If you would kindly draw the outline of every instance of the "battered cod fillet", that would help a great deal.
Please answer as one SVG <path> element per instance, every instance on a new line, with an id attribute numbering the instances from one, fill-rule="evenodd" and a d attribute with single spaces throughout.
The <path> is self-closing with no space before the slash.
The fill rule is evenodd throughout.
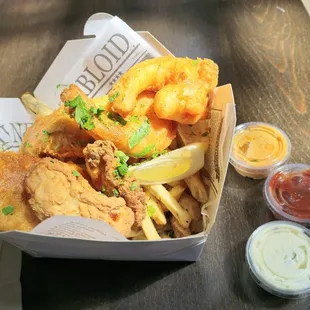
<path id="1" fill-rule="evenodd" d="M 126 206 L 124 199 L 113 197 L 108 197 L 94 190 L 84 178 L 67 164 L 55 159 L 47 158 L 43 158 L 31 171 L 25 181 L 25 187 L 26 191 L 29 195 L 29 204 L 39 219 L 43 220 L 55 215 L 80 216 L 104 221 L 112 226 L 126 237 L 130 232 L 134 222 L 134 214 L 132 210 Z"/>
<path id="2" fill-rule="evenodd" d="M 0 155 L 0 231 L 18 230 L 23 231 L 30 231 L 41 222 L 39 220 L 27 203 L 27 199 L 23 184 L 27 173 L 40 159 L 32 156 L 19 154 L 14 152 L 1 152 Z M 10 209 L 13 211 L 6 215 L 5 211 Z"/>
<path id="3" fill-rule="evenodd" d="M 78 124 L 65 113 L 63 106 L 60 107 L 60 108 L 49 115 L 45 116 L 38 116 L 35 121 L 34 124 L 27 129 L 24 135 L 22 143 L 20 147 L 20 152 L 23 153 L 35 156 L 52 156 L 61 159 L 76 157 L 83 157 L 83 148 L 89 143 L 93 141 L 93 138 L 84 130 L 80 129 Z"/>
<path id="4" fill-rule="evenodd" d="M 111 111 L 110 102 L 108 96 L 91 100 L 85 94 L 80 88 L 73 84 L 62 92 L 61 97 L 62 102 L 66 105 L 73 101 L 79 102 L 79 106 L 83 106 L 81 110 L 85 111 L 94 108 L 98 108 L 98 102 L 100 102 L 105 111 L 98 116 L 94 116 L 92 120 L 94 126 L 86 132 L 96 140 L 108 140 L 113 142 L 118 149 L 133 157 L 140 152 L 145 151 L 148 147 L 153 146 L 151 150 L 144 155 L 149 158 L 153 152 L 158 152 L 162 151 L 168 147 L 176 136 L 177 125 L 174 121 L 161 119 L 157 117 L 153 107 L 155 92 L 145 92 L 139 95 L 137 99 L 137 105 L 129 117 L 125 120 L 118 115 Z M 148 127 L 148 132 L 138 144 L 130 146 L 128 142 L 135 132 L 140 129 L 143 124 Z M 70 103 L 67 108 L 67 112 L 70 116 L 74 115 L 77 120 L 77 106 L 70 107 Z"/>
<path id="5" fill-rule="evenodd" d="M 118 191 L 120 196 L 124 198 L 127 206 L 133 210 L 135 214 L 135 224 L 140 227 L 146 215 L 146 209 L 145 194 L 142 189 L 141 186 L 136 183 L 134 178 L 125 176 L 121 178 L 115 176 L 115 172 L 119 163 L 117 156 L 115 156 L 117 149 L 113 143 L 107 140 L 103 141 L 99 140 L 92 144 L 88 144 L 84 151 L 87 170 L 95 186 L 99 190 L 104 188 L 105 193 L 110 196 L 116 190 Z"/>

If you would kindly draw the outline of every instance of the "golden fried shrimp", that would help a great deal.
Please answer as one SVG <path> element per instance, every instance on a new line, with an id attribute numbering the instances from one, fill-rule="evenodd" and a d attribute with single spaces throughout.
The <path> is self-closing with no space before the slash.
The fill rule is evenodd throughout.
<path id="1" fill-rule="evenodd" d="M 73 84 L 62 92 L 61 97 L 62 102 L 66 103 L 71 102 L 79 97 L 81 98 L 80 105 L 83 105 L 85 111 L 98 108 L 100 103 L 104 107 L 105 111 L 98 115 L 93 116 L 89 128 L 87 132 L 96 140 L 108 140 L 114 143 L 118 149 L 133 157 L 148 157 L 155 152 L 160 152 L 167 148 L 176 135 L 176 123 L 172 121 L 159 119 L 156 115 L 154 109 L 154 92 L 145 92 L 139 95 L 135 107 L 126 120 L 121 117 L 110 110 L 108 96 L 95 100 L 89 99 L 77 86 Z M 134 139 L 136 136 L 138 138 L 137 132 L 143 126 L 147 129 L 145 134 L 139 136 L 143 139 Z M 76 107 L 68 107 L 67 114 L 76 114 Z"/>
<path id="2" fill-rule="evenodd" d="M 127 71 L 113 87 L 109 94 L 110 97 L 115 97 L 115 99 L 111 104 L 111 109 L 125 118 L 133 112 L 137 104 L 138 95 L 147 90 L 157 92 L 154 102 L 156 115 L 163 119 L 174 120 L 180 123 L 193 124 L 207 115 L 208 110 L 208 93 L 216 87 L 218 80 L 218 67 L 212 60 L 206 59 L 200 59 L 194 60 L 187 58 L 176 58 L 169 56 L 165 56 L 144 61 L 134 66 Z"/>

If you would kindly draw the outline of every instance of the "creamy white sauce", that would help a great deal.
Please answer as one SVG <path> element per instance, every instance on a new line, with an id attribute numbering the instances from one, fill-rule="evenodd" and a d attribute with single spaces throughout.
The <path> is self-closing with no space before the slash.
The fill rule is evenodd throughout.
<path id="1" fill-rule="evenodd" d="M 264 227 L 253 235 L 251 244 L 249 248 L 249 255 L 253 263 L 252 267 L 260 277 L 273 286 L 283 290 L 294 290 L 299 291 L 310 287 L 310 238 L 305 234 L 301 228 L 288 224 L 275 222 Z"/>

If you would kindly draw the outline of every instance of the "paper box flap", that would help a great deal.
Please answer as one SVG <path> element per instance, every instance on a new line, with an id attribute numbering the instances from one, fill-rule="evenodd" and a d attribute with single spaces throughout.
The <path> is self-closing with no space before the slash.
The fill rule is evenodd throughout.
<path id="1" fill-rule="evenodd" d="M 146 59 L 160 56 L 163 51 L 166 55 L 169 52 L 158 42 L 152 46 L 146 40 L 150 35 L 144 33 L 140 36 L 118 17 L 113 17 L 104 13 L 97 13 L 89 18 L 84 29 L 84 34 L 93 34 L 97 37 L 84 39 L 68 41 L 64 46 L 40 82 L 34 92 L 36 97 L 53 109 L 57 108 L 60 102 L 59 97 L 62 90 L 66 85 L 73 83 L 77 84 L 88 96 L 92 98 L 105 95 L 111 88 L 114 83 L 133 65 Z"/>

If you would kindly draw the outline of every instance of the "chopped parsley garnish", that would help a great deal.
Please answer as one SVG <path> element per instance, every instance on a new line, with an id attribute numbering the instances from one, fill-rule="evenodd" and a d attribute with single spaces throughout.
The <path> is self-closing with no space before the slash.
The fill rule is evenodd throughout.
<path id="1" fill-rule="evenodd" d="M 128 141 L 128 145 L 130 149 L 131 149 L 141 142 L 142 139 L 149 134 L 151 126 L 149 121 L 147 118 L 142 124 L 133 134 L 129 139 Z"/>
<path id="2" fill-rule="evenodd" d="M 111 103 L 115 101 L 115 100 L 120 94 L 121 93 L 117 92 L 115 93 L 111 96 L 108 98 L 109 102 L 111 102 Z"/>
<path id="3" fill-rule="evenodd" d="M 113 189 L 113 194 L 115 197 L 119 197 L 119 193 L 117 189 Z"/>
<path id="4" fill-rule="evenodd" d="M 52 160 L 49 161 L 52 163 L 54 163 L 54 161 Z"/>
<path id="5" fill-rule="evenodd" d="M 154 206 L 152 205 L 148 205 L 147 208 L 147 212 L 149 217 L 155 216 L 154 215 L 156 212 L 156 210 Z"/>
<path id="6" fill-rule="evenodd" d="M 130 190 L 133 191 L 135 191 L 137 187 L 137 183 L 136 182 L 132 183 L 132 185 L 130 186 Z"/>
<path id="7" fill-rule="evenodd" d="M 197 65 L 200 61 L 201 60 L 197 59 L 192 61 L 192 65 Z"/>
<path id="8" fill-rule="evenodd" d="M 207 132 L 202 133 L 201 137 L 202 136 L 204 137 L 208 136 L 209 132 L 205 131 Z"/>
<path id="9" fill-rule="evenodd" d="M 102 186 L 101 191 L 103 193 L 105 193 L 106 189 L 105 186 Z"/>
<path id="10" fill-rule="evenodd" d="M 99 108 L 92 107 L 90 108 L 90 112 L 92 115 L 93 116 L 97 116 L 99 118 L 101 115 L 105 110 L 102 106 L 97 107 Z"/>
<path id="11" fill-rule="evenodd" d="M 130 156 L 128 156 L 123 152 L 119 150 L 118 149 L 115 153 L 115 156 L 119 159 L 120 163 L 126 163 L 128 161 L 129 157 Z"/>
<path id="12" fill-rule="evenodd" d="M 113 172 L 113 176 L 118 179 L 121 177 L 119 173 L 117 167 Z"/>
<path id="13" fill-rule="evenodd" d="M 56 87 L 57 91 L 60 87 L 66 87 L 69 85 L 67 84 L 57 84 Z"/>
<path id="14" fill-rule="evenodd" d="M 97 109 L 97 116 L 99 117 L 105 110 L 103 107 L 103 106 L 100 105 Z"/>
<path id="15" fill-rule="evenodd" d="M 158 157 L 158 156 L 166 154 L 168 151 L 166 150 L 162 150 L 164 151 L 154 152 L 152 156 L 153 159 Z"/>
<path id="16" fill-rule="evenodd" d="M 11 205 L 9 205 L 7 206 L 3 208 L 2 207 L 2 211 L 3 215 L 7 216 L 8 215 L 12 215 L 14 210 L 14 207 Z"/>
<path id="17" fill-rule="evenodd" d="M 125 176 L 128 172 L 128 166 L 125 162 L 125 164 L 122 164 L 117 167 L 117 170 L 120 176 Z"/>
<path id="18" fill-rule="evenodd" d="M 72 170 L 72 174 L 77 177 L 81 176 L 80 175 L 80 173 L 78 171 L 74 170 Z"/>
<path id="19" fill-rule="evenodd" d="M 27 141 L 24 142 L 24 147 L 32 147 L 32 144 Z"/>
<path id="20" fill-rule="evenodd" d="M 137 153 L 133 154 L 133 156 L 139 158 L 143 158 L 150 152 L 155 148 L 155 145 L 150 145 L 146 147 L 141 151 Z"/>
<path id="21" fill-rule="evenodd" d="M 117 177 L 121 177 L 125 176 L 128 172 L 128 166 L 127 162 L 129 158 L 124 152 L 118 150 L 118 151 L 115 152 L 115 156 L 117 159 L 118 157 L 119 163 L 115 171 L 114 172 L 114 176 Z"/>
<path id="22" fill-rule="evenodd" d="M 70 108 L 74 110 L 71 116 L 75 118 L 76 122 L 81 126 L 79 127 L 86 130 L 90 130 L 94 128 L 95 128 L 91 113 L 87 108 L 85 103 L 81 97 L 80 95 L 75 98 L 75 99 L 65 102 L 65 106 Z"/>
<path id="23" fill-rule="evenodd" d="M 42 132 L 44 135 L 44 143 L 47 143 L 50 135 L 52 134 L 46 130 L 43 130 Z"/>
<path id="24" fill-rule="evenodd" d="M 138 115 L 134 115 L 130 117 L 129 120 L 131 122 L 136 122 L 137 123 L 138 122 L 140 117 Z"/>
<path id="25" fill-rule="evenodd" d="M 108 112 L 107 115 L 108 118 L 117 123 L 123 126 L 125 126 L 127 123 L 128 122 L 119 115 L 119 114 L 112 112 Z"/>
<path id="26" fill-rule="evenodd" d="M 92 115 L 96 115 L 97 113 L 97 108 L 93 107 L 90 108 L 90 112 Z"/>

